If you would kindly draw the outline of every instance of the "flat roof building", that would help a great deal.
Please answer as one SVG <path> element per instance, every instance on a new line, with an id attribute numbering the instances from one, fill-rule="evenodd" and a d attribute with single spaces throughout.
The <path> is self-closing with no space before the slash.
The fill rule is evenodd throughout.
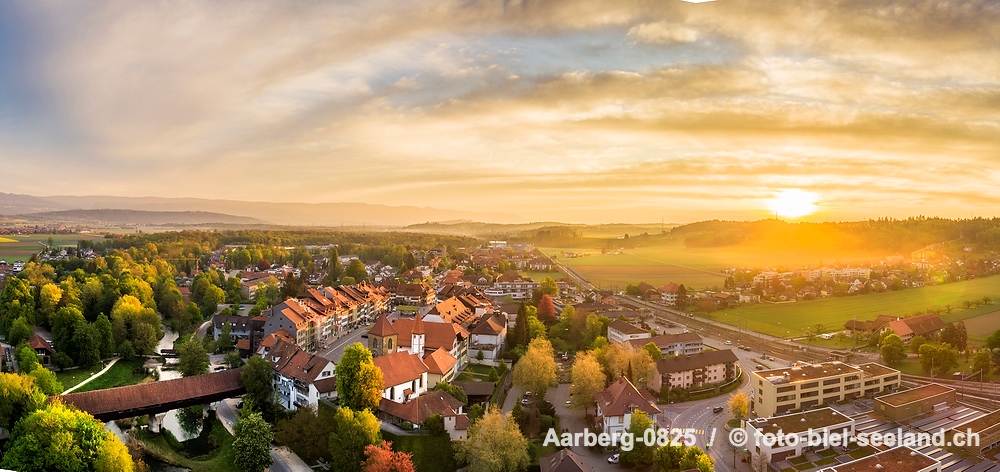
<path id="1" fill-rule="evenodd" d="M 936 406 L 944 404 L 953 404 L 956 400 L 955 389 L 938 384 L 932 383 L 923 386 L 876 398 L 874 404 L 874 412 L 893 421 L 899 421 L 919 415 L 933 412 Z"/>
<path id="2" fill-rule="evenodd" d="M 872 471 L 887 472 L 939 472 L 941 468 L 941 462 L 906 446 L 901 446 L 840 465 L 820 470 L 823 472 L 868 472 Z"/>
<path id="3" fill-rule="evenodd" d="M 795 410 L 807 409 L 817 405 L 853 399 L 878 393 L 895 390 L 899 386 L 900 376 L 898 371 L 878 364 L 864 364 L 860 366 L 853 366 L 837 361 L 814 364 L 799 364 L 793 367 L 751 372 L 750 380 L 754 389 L 750 411 L 761 417 L 773 416 Z"/>
<path id="4" fill-rule="evenodd" d="M 755 419 L 747 422 L 746 427 L 747 434 L 750 439 L 747 446 L 754 456 L 764 456 L 770 463 L 777 463 L 790 457 L 802 455 L 804 449 L 808 448 L 808 437 L 810 433 L 817 434 L 824 436 L 831 432 L 839 434 L 841 438 L 846 438 L 854 435 L 855 427 L 855 420 L 831 408 L 827 407 L 820 409 L 786 415 Z M 791 445 L 792 441 L 772 444 L 769 447 L 765 441 L 752 438 L 763 438 L 765 434 L 786 436 L 791 435 L 797 435 L 800 440 Z"/>

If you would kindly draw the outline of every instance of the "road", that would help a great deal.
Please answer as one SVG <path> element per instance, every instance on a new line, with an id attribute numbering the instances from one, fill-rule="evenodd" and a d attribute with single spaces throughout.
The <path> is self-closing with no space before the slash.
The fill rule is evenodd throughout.
<path id="1" fill-rule="evenodd" d="M 318 351 L 319 356 L 337 362 L 342 357 L 344 349 L 349 345 L 355 342 L 360 342 L 367 347 L 367 339 L 363 338 L 374 323 L 357 328 L 350 332 L 345 336 L 338 339 L 332 342 L 325 348 Z M 399 313 L 394 311 L 386 316 L 392 322 L 399 317 Z"/>

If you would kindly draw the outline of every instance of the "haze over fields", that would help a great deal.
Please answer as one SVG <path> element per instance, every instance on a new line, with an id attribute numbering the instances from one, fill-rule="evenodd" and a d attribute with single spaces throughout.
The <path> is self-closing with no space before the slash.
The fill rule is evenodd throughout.
<path id="1" fill-rule="evenodd" d="M 710 219 L 753 220 L 768 216 L 823 221 L 923 215 L 948 217 L 995 216 L 1000 196 L 1000 3 L 984 0 L 945 3 L 912 0 L 890 4 L 729 0 L 698 4 L 675 1 L 617 1 L 209 2 L 171 3 L 104 1 L 75 5 L 54 1 L 17 0 L 0 4 L 0 191 L 26 195 L 113 195 L 125 197 L 179 197 L 248 202 L 355 203 L 450 210 L 418 221 L 459 218 L 499 222 L 525 221 L 682 223 Z M 297 224 L 309 224 L 306 214 L 294 216 Z M 174 210 L 226 211 L 191 207 Z"/>

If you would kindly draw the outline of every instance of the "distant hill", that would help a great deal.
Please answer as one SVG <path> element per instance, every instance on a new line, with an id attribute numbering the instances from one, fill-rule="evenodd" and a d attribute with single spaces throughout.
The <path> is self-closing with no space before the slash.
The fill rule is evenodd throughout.
<path id="1" fill-rule="evenodd" d="M 475 212 L 411 206 L 393 206 L 363 203 L 279 203 L 189 198 L 91 196 L 49 196 L 39 197 L 0 193 L 0 215 L 11 215 L 75 209 L 93 210 L 108 209 L 178 212 L 198 211 L 253 218 L 269 224 L 295 226 L 402 226 L 433 221 L 473 220 L 500 223 L 514 223 L 522 220 L 515 215 L 496 212 Z"/>
<path id="2" fill-rule="evenodd" d="M 201 211 L 150 211 L 107 209 L 95 210 L 68 210 L 44 212 L 21 215 L 19 217 L 30 221 L 71 223 L 80 222 L 114 224 L 163 225 L 173 224 L 180 225 L 215 224 L 241 224 L 252 225 L 263 224 L 263 221 L 253 218 Z"/>

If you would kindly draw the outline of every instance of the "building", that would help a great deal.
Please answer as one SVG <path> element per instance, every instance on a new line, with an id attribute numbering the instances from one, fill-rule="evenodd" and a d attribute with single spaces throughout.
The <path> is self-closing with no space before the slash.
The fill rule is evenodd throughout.
<path id="1" fill-rule="evenodd" d="M 768 458 L 768 462 L 773 463 L 779 462 L 791 457 L 800 456 L 808 446 L 808 436 L 810 432 L 824 436 L 830 433 L 839 434 L 846 438 L 855 434 L 855 420 L 831 408 L 830 407 L 797 413 L 757 419 L 746 421 L 747 438 L 763 437 L 764 434 L 775 435 L 794 435 L 799 437 L 799 441 L 785 441 L 768 446 L 765 441 L 756 441 L 752 439 L 747 443 L 752 455 L 756 457 L 762 456 Z"/>
<path id="2" fill-rule="evenodd" d="M 388 320 L 386 316 L 382 314 L 368 332 L 368 348 L 375 357 L 386 355 L 398 351 L 398 332 Z"/>
<path id="3" fill-rule="evenodd" d="M 872 368 L 863 369 L 836 361 L 817 364 L 800 364 L 793 367 L 751 372 L 750 381 L 754 388 L 751 409 L 757 416 L 767 417 L 785 413 L 791 410 L 806 409 L 821 404 L 857 398 L 865 395 L 865 382 L 874 381 L 867 389 L 872 390 L 876 384 L 884 391 L 896 390 L 900 381 L 899 371 L 882 366 L 878 369 Z"/>
<path id="4" fill-rule="evenodd" d="M 899 372 L 895 370 L 876 363 L 867 363 L 856 366 L 863 371 L 863 389 L 862 396 L 870 398 L 880 393 L 889 392 L 899 387 L 900 376 Z"/>
<path id="5" fill-rule="evenodd" d="M 43 365 L 51 365 L 52 357 L 55 353 L 54 349 L 49 342 L 37 334 L 34 334 L 27 342 L 29 346 L 33 349 L 38 357 L 39 363 Z"/>
<path id="6" fill-rule="evenodd" d="M 400 425 L 405 421 L 410 423 L 415 427 L 419 427 L 431 416 L 436 414 L 441 416 L 444 421 L 445 430 L 453 441 L 467 439 L 467 434 L 470 423 L 467 415 L 462 412 L 464 404 L 444 391 L 434 390 L 404 403 L 400 403 L 385 399 L 381 400 L 378 409 L 378 416 L 389 423 Z"/>
<path id="7" fill-rule="evenodd" d="M 641 348 L 651 342 L 655 344 L 663 356 L 675 356 L 690 355 L 702 352 L 704 347 L 703 340 L 698 334 L 691 332 L 686 333 L 670 334 L 660 335 L 648 338 L 639 338 L 628 341 L 629 344 L 635 348 Z"/>
<path id="8" fill-rule="evenodd" d="M 608 326 L 608 341 L 614 343 L 623 343 L 638 339 L 649 339 L 651 336 L 649 331 L 643 329 L 625 322 L 621 320 L 615 319 Z"/>
<path id="9" fill-rule="evenodd" d="M 963 442 L 970 431 L 979 435 L 979 443 L 972 445 L 966 444 L 963 449 L 977 456 L 987 456 L 986 451 L 994 448 L 1000 445 L 1000 410 L 998 410 L 979 418 L 961 424 L 950 429 L 946 434 L 946 436 L 951 444 L 957 444 L 955 434 L 962 433 Z"/>
<path id="10" fill-rule="evenodd" d="M 436 304 L 425 316 L 426 321 L 431 322 L 456 323 L 468 328 L 476 318 L 474 310 L 469 308 L 455 296 Z"/>
<path id="11" fill-rule="evenodd" d="M 395 320 L 391 325 L 396 332 L 396 351 L 404 351 L 423 356 L 440 348 L 444 348 L 449 354 L 457 360 L 456 370 L 460 371 L 468 362 L 469 356 L 470 333 L 461 326 L 453 323 L 424 322 L 418 314 L 414 319 L 402 318 Z M 376 342 L 383 342 L 379 336 L 369 331 L 369 345 Z M 375 341 L 371 338 L 375 336 Z"/>
<path id="12" fill-rule="evenodd" d="M 500 359 L 503 353 L 507 330 L 507 324 L 502 315 L 497 314 L 490 316 L 484 316 L 476 326 L 470 332 L 471 338 L 471 342 L 469 347 L 472 358 L 478 358 L 478 353 L 483 352 L 483 363 L 491 364 L 496 364 Z"/>
<path id="13" fill-rule="evenodd" d="M 594 396 L 597 404 L 596 417 L 596 426 L 605 433 L 613 435 L 619 435 L 627 431 L 630 426 L 633 412 L 637 410 L 645 412 L 655 426 L 657 422 L 657 417 L 661 412 L 657 405 L 654 397 L 646 391 L 637 389 L 628 379 L 623 376 L 607 388 Z"/>
<path id="14" fill-rule="evenodd" d="M 736 355 L 731 349 L 702 352 L 694 354 L 660 359 L 654 362 L 654 376 L 650 384 L 651 388 L 659 390 L 668 385 L 674 388 L 685 388 L 700 387 L 704 385 L 715 384 L 735 379 L 737 375 L 737 370 L 736 366 L 738 359 Z"/>
<path id="15" fill-rule="evenodd" d="M 562 449 L 551 455 L 539 458 L 540 472 L 589 472 L 592 470 L 589 464 L 587 457 L 576 453 L 569 449 Z"/>
<path id="16" fill-rule="evenodd" d="M 295 299 L 289 299 L 272 308 L 270 316 L 264 325 L 264 336 L 266 337 L 280 330 L 286 331 L 300 348 L 308 352 L 316 350 L 317 346 L 317 339 L 316 334 L 319 315 L 303 303 Z"/>
<path id="17" fill-rule="evenodd" d="M 928 314 L 895 320 L 888 323 L 882 328 L 883 331 L 890 330 L 902 338 L 906 344 L 915 336 L 922 336 L 926 338 L 932 338 L 941 330 L 946 326 L 945 324 L 937 314 L 930 313 Z"/>
<path id="18" fill-rule="evenodd" d="M 911 389 L 875 398 L 874 403 L 874 412 L 896 422 L 919 415 L 934 412 L 936 407 L 952 404 L 956 401 L 956 390 L 936 383 L 932 383 Z"/>
<path id="19" fill-rule="evenodd" d="M 940 461 L 906 446 L 901 446 L 890 449 L 843 464 L 823 469 L 820 472 L 868 472 L 872 471 L 889 472 L 938 472 L 942 471 Z"/>
<path id="20" fill-rule="evenodd" d="M 678 284 L 672 282 L 663 286 L 659 289 L 661 298 L 661 302 L 662 301 L 671 306 L 675 306 L 677 301 L 680 288 Z"/>
<path id="21" fill-rule="evenodd" d="M 275 372 L 273 384 L 277 401 L 284 409 L 293 410 L 308 406 L 317 407 L 319 399 L 331 399 L 336 398 L 335 364 L 326 358 L 305 352 L 293 343 L 278 340 L 265 357 L 271 364 Z"/>
<path id="22" fill-rule="evenodd" d="M 230 329 L 230 335 L 234 340 L 245 339 L 249 340 L 252 332 L 252 317 L 235 315 L 231 316 L 215 314 L 212 319 L 214 331 L 214 339 L 220 339 L 224 326 L 228 325 Z"/>
<path id="23" fill-rule="evenodd" d="M 432 287 L 426 283 L 400 283 L 396 288 L 393 302 L 398 305 L 421 306 L 427 306 L 436 303 L 436 296 Z"/>
<path id="24" fill-rule="evenodd" d="M 416 398 L 428 390 L 428 377 L 429 369 L 420 356 L 404 351 L 373 358 L 374 364 L 382 371 L 384 384 L 383 397 L 397 403 L 402 403 Z"/>
<path id="25" fill-rule="evenodd" d="M 439 382 L 449 382 L 456 377 L 456 373 L 457 359 L 452 356 L 443 348 L 438 349 L 424 356 L 423 360 L 428 369 L 428 382 L 431 386 L 435 385 Z"/>

